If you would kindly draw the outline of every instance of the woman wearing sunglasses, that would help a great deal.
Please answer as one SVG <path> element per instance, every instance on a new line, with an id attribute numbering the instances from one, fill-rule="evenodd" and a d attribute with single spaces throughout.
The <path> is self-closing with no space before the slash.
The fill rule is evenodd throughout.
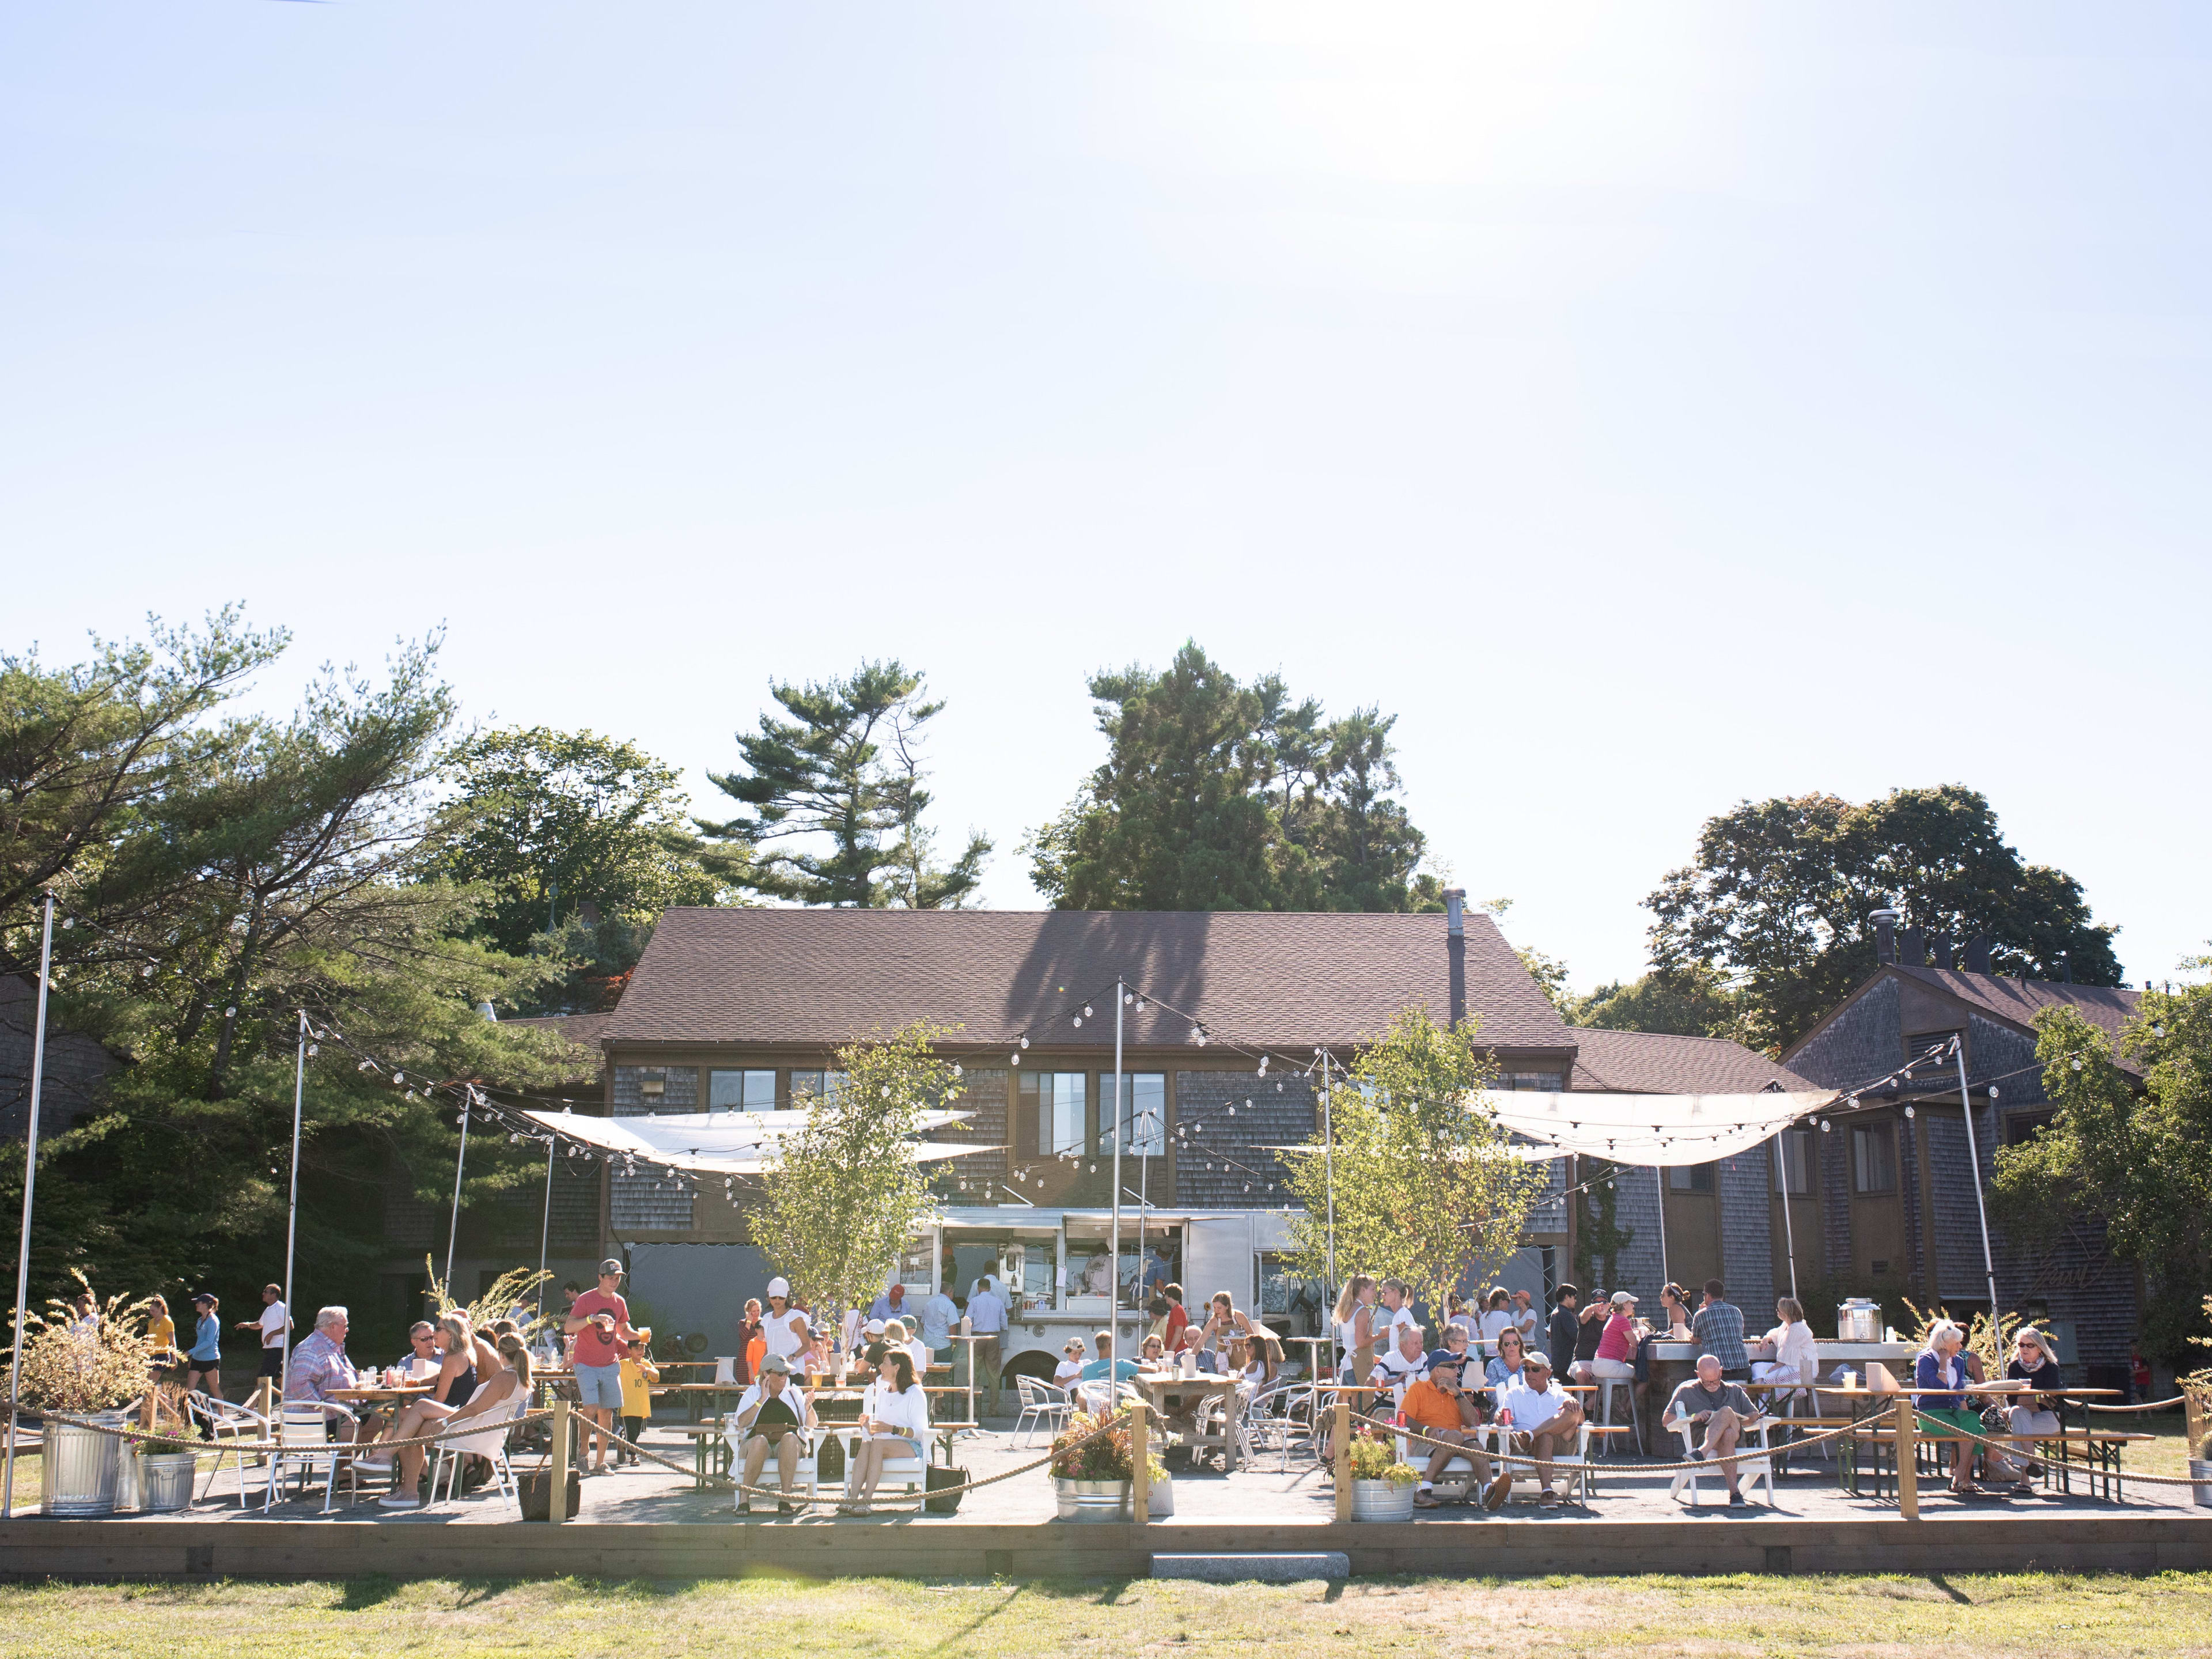
<path id="1" fill-rule="evenodd" d="M 2056 1410 L 2057 1393 L 2064 1388 L 2063 1372 L 2046 1338 L 2036 1328 L 2026 1326 L 2014 1334 L 2013 1356 L 2006 1370 L 2006 1379 L 2033 1384 L 2040 1392 L 2021 1397 L 2008 1412 L 2009 1430 L 2015 1436 L 2057 1436 L 2062 1429 Z M 2014 1496 L 2033 1496 L 2034 1490 L 2028 1479 L 2035 1466 L 2033 1460 L 2021 1454 L 2006 1459 L 2014 1474 Z"/>

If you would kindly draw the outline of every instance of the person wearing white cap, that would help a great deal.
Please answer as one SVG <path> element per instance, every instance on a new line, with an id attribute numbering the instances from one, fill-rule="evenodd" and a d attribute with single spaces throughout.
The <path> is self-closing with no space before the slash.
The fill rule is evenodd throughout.
<path id="1" fill-rule="evenodd" d="M 1639 1339 L 1636 1319 L 1637 1298 L 1626 1290 L 1618 1290 L 1610 1297 L 1608 1317 L 1590 1364 L 1590 1376 L 1601 1380 L 1626 1380 L 1634 1377 L 1634 1359 Z"/>
<path id="2" fill-rule="evenodd" d="M 808 1316 L 790 1306 L 790 1286 L 787 1279 L 780 1276 L 771 1279 L 768 1285 L 769 1310 L 763 1317 L 762 1331 L 765 1355 L 793 1362 L 805 1351 L 810 1340 Z"/>

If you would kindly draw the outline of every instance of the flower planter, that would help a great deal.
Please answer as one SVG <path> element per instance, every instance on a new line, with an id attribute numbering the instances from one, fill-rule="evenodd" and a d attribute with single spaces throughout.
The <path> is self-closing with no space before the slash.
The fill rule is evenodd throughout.
<path id="1" fill-rule="evenodd" d="M 1410 1522 L 1413 1518 L 1415 1486 L 1413 1483 L 1399 1484 L 1384 1480 L 1353 1480 L 1352 1484 L 1352 1519 L 1356 1522 Z"/>
<path id="2" fill-rule="evenodd" d="M 1059 1520 L 1075 1522 L 1126 1522 L 1131 1520 L 1131 1483 L 1125 1480 L 1073 1480 L 1054 1477 L 1054 1485 Z"/>
<path id="3" fill-rule="evenodd" d="M 188 1508 L 191 1503 L 197 1464 L 196 1455 L 190 1453 L 139 1456 L 132 1460 L 141 1467 L 143 1486 L 142 1506 L 149 1512 L 176 1512 Z"/>
<path id="4" fill-rule="evenodd" d="M 1171 1518 L 1175 1512 L 1172 1479 L 1159 1479 L 1151 1484 L 1148 1498 L 1148 1517 L 1152 1519 Z"/>
<path id="5" fill-rule="evenodd" d="M 47 1419 L 42 1425 L 42 1512 L 64 1518 L 110 1515 L 116 1509 L 120 1462 L 125 1442 L 117 1437 Z M 119 1411 L 89 1415 L 88 1419 L 119 1428 L 126 1426 L 127 1416 Z"/>

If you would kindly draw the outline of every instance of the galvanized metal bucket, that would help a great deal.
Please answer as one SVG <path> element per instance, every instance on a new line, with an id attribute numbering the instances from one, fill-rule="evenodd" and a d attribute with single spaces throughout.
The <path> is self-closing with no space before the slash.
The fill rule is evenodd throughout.
<path id="1" fill-rule="evenodd" d="M 1073 1522 L 1126 1522 L 1131 1520 L 1131 1483 L 1124 1481 L 1074 1480 L 1054 1478 L 1058 1519 Z"/>
<path id="2" fill-rule="evenodd" d="M 110 1515 L 116 1509 L 120 1460 L 127 1442 L 90 1428 L 49 1420 L 42 1424 L 42 1513 L 65 1518 Z M 88 1419 L 123 1428 L 127 1421 L 123 1413 L 106 1413 Z"/>
<path id="3" fill-rule="evenodd" d="M 142 1472 L 143 1508 L 150 1512 L 171 1512 L 186 1510 L 191 1504 L 197 1463 L 195 1455 L 185 1453 L 136 1457 Z"/>
<path id="4" fill-rule="evenodd" d="M 1410 1522 L 1413 1516 L 1415 1486 L 1410 1482 L 1402 1485 L 1386 1480 L 1354 1480 L 1353 1483 L 1352 1518 L 1355 1522 Z"/>
<path id="5" fill-rule="evenodd" d="M 2212 1508 L 2212 1461 L 2192 1458 L 2188 1461 L 2188 1473 L 2191 1480 L 2197 1483 L 2191 1487 L 2193 1501 L 2197 1506 Z"/>

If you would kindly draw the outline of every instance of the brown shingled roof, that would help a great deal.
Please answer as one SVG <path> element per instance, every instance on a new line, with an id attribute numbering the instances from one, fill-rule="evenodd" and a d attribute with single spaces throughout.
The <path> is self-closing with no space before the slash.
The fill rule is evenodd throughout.
<path id="1" fill-rule="evenodd" d="M 1789 1091 L 1812 1091 L 1820 1087 L 1765 1056 L 1727 1039 L 1578 1027 L 1572 1035 L 1581 1046 L 1569 1085 L 1571 1090 L 1630 1093 L 1753 1093 L 1765 1089 L 1771 1082 Z"/>
<path id="2" fill-rule="evenodd" d="M 2123 1052 L 2122 1028 L 2136 1013 L 2141 993 L 2124 988 L 2106 988 L 1897 964 L 1893 969 L 1945 992 L 1978 1009 L 2032 1033 L 2035 1015 L 2048 1007 L 2071 1006 L 2105 1033 L 2113 1046 L 2116 1061 L 2125 1070 L 2140 1073 L 2142 1066 Z"/>
<path id="3" fill-rule="evenodd" d="M 836 1044 L 924 1019 L 963 1028 L 951 1041 L 1003 1044 L 1025 1030 L 1055 1047 L 1110 1047 L 1115 1034 L 1109 993 L 1117 975 L 1165 1006 L 1130 1011 L 1126 1041 L 1134 1048 L 1184 1044 L 1193 1015 L 1219 1041 L 1260 1046 L 1349 1045 L 1379 1034 L 1400 1008 L 1420 1004 L 1441 1022 L 1449 1012 L 1446 918 L 1440 914 L 1042 912 L 796 908 L 676 908 L 665 913 L 605 1034 L 609 1043 Z M 1484 1039 L 1504 1048 L 1571 1050 L 1575 1039 L 1488 916 L 1466 917 L 1465 1002 Z M 1097 1012 L 1078 1030 L 1066 1015 L 1088 997 Z"/>

